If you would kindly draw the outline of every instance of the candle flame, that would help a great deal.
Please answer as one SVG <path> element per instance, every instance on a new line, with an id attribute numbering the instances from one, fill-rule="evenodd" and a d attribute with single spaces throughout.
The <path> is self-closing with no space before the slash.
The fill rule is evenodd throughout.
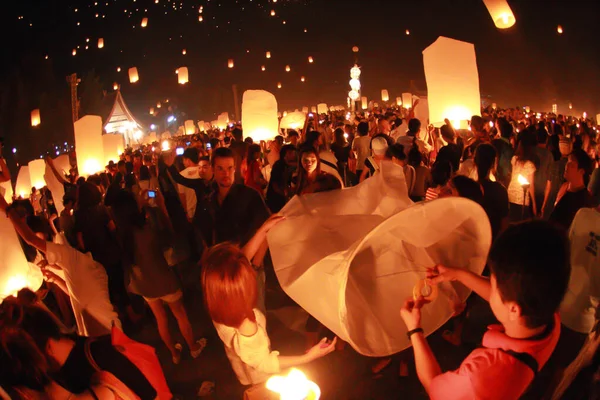
<path id="1" fill-rule="evenodd" d="M 522 186 L 529 185 L 530 183 L 525 177 L 520 174 L 519 173 L 517 180 L 518 178 L 518 183 Z"/>
<path id="2" fill-rule="evenodd" d="M 315 383 L 307 379 L 305 375 L 299 369 L 292 368 L 287 376 L 274 376 L 269 379 L 266 384 L 267 389 L 279 394 L 281 400 L 301 400 L 305 399 L 318 400 L 320 397 L 320 389 Z"/>

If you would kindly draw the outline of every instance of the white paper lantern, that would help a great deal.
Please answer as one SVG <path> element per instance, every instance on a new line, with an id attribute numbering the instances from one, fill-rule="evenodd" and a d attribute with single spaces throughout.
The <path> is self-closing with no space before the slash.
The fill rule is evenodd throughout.
<path id="1" fill-rule="evenodd" d="M 3 196 L 6 201 L 6 202 L 10 204 L 12 202 L 12 198 L 14 193 L 12 185 L 12 182 L 9 180 L 10 181 L 0 182 L 0 196 Z"/>
<path id="2" fill-rule="evenodd" d="M 361 108 L 364 110 L 368 109 L 368 100 L 366 96 L 363 96 L 361 99 Z"/>
<path id="3" fill-rule="evenodd" d="M 142 19 L 141 26 L 143 28 L 147 27 L 148 23 L 148 17 L 147 19 L 146 17 Z"/>
<path id="4" fill-rule="evenodd" d="M 186 120 L 184 123 L 185 130 L 185 134 L 187 135 L 191 135 L 196 133 L 196 128 L 193 120 Z"/>
<path id="5" fill-rule="evenodd" d="M 233 59 L 229 59 L 228 62 L 228 68 L 230 68 L 230 69 L 234 67 L 234 61 Z"/>
<path id="6" fill-rule="evenodd" d="M 224 112 L 220 114 L 219 115 L 216 122 L 217 129 L 218 128 L 224 130 L 226 129 L 229 122 L 229 116 L 227 112 Z"/>
<path id="7" fill-rule="evenodd" d="M 80 119 L 74 123 L 75 151 L 76 151 L 78 171 L 80 176 L 87 176 L 104 171 L 104 155 L 102 133 L 102 118 L 98 116 L 88 115 Z"/>
<path id="8" fill-rule="evenodd" d="M 359 79 L 361 72 L 360 68 L 356 65 L 350 70 L 350 75 L 352 79 Z"/>
<path id="9" fill-rule="evenodd" d="M 40 111 L 39 109 L 35 109 L 31 111 L 31 125 L 34 127 L 39 126 L 41 122 Z"/>
<path id="10" fill-rule="evenodd" d="M 319 103 L 317 106 L 317 110 L 318 114 L 326 114 L 328 111 L 328 107 L 326 103 Z"/>
<path id="11" fill-rule="evenodd" d="M 133 68 L 129 68 L 128 72 L 130 83 L 135 83 L 139 81 L 139 76 L 138 71 L 136 67 L 131 67 Z"/>
<path id="12" fill-rule="evenodd" d="M 186 67 L 180 67 L 178 70 L 178 83 L 182 85 L 188 83 L 189 81 L 189 75 L 188 68 Z"/>
<path id="13" fill-rule="evenodd" d="M 270 140 L 277 136 L 279 123 L 277 116 L 277 102 L 275 96 L 267 91 L 259 90 L 248 90 L 244 92 L 242 100 L 242 128 L 246 137 L 250 137 L 256 142 L 263 140 Z"/>
<path id="14" fill-rule="evenodd" d="M 317 107 L 315 106 L 311 106 L 311 112 L 313 113 L 317 113 Z"/>
<path id="15" fill-rule="evenodd" d="M 306 114 L 308 114 L 309 110 L 309 108 L 307 107 L 302 107 L 302 112 Z"/>
<path id="16" fill-rule="evenodd" d="M 205 121 L 202 120 L 198 122 L 198 128 L 200 132 L 205 132 Z"/>
<path id="17" fill-rule="evenodd" d="M 396 105 L 400 107 L 401 105 L 402 107 L 402 97 L 397 97 L 396 100 Z"/>
<path id="18" fill-rule="evenodd" d="M 104 165 L 106 165 L 111 161 L 117 164 L 120 159 L 120 155 L 124 152 L 125 146 L 124 135 L 117 133 L 115 134 L 106 134 L 102 135 L 102 139 L 104 151 Z"/>
<path id="19" fill-rule="evenodd" d="M 15 195 L 24 199 L 29 198 L 31 191 L 32 187 L 30 178 L 29 167 L 27 166 L 21 166 L 18 173 L 15 188 Z"/>
<path id="20" fill-rule="evenodd" d="M 349 86 L 350 84 L 351 89 L 356 91 L 360 90 L 361 86 L 360 80 L 354 78 L 349 81 Z"/>
<path id="21" fill-rule="evenodd" d="M 348 92 L 348 96 L 352 101 L 356 101 L 360 96 L 359 92 L 355 90 L 352 90 Z"/>
<path id="22" fill-rule="evenodd" d="M 410 93 L 402 93 L 402 101 L 403 107 L 407 108 L 408 109 L 412 107 L 412 94 Z"/>
<path id="23" fill-rule="evenodd" d="M 381 92 L 382 101 L 385 102 L 389 101 L 389 96 L 388 91 L 384 89 Z"/>
<path id="24" fill-rule="evenodd" d="M 298 129 L 303 127 L 305 123 L 306 118 L 306 114 L 303 112 L 297 111 L 299 112 L 284 113 L 284 117 L 280 120 L 280 129 Z"/>
<path id="25" fill-rule="evenodd" d="M 268 51 L 266 53 L 266 58 L 269 59 L 271 58 L 271 53 L 272 52 Z"/>
<path id="26" fill-rule="evenodd" d="M 308 57 L 308 62 L 311 63 L 315 62 L 314 61 L 313 57 L 311 56 Z"/>
<path id="27" fill-rule="evenodd" d="M 446 118 L 453 122 L 455 128 L 466 129 L 466 121 L 475 115 L 480 115 L 480 100 L 479 79 L 474 44 L 468 43 L 440 36 L 433 44 L 423 51 L 424 68 L 428 91 L 428 98 L 430 123 L 437 127 L 443 125 Z M 452 59 L 452 63 L 447 62 Z"/>
<path id="28" fill-rule="evenodd" d="M 31 187 L 35 187 L 38 191 L 39 190 L 44 187 L 46 183 L 44 179 L 45 165 L 45 161 L 42 159 L 36 159 L 28 163 Z"/>
<path id="29" fill-rule="evenodd" d="M 104 40 L 103 38 L 99 38 L 98 41 L 98 49 L 100 49 L 104 48 Z"/>
<path id="30" fill-rule="evenodd" d="M 509 5 L 506 0 L 483 0 L 493 21 L 495 25 L 498 29 L 506 29 L 511 27 L 515 24 L 516 20 L 512 11 Z"/>

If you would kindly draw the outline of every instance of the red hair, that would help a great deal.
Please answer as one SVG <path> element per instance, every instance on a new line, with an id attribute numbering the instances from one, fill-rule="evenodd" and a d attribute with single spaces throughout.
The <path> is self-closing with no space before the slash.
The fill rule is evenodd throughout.
<path id="1" fill-rule="evenodd" d="M 202 269 L 202 281 L 204 302 L 212 321 L 237 329 L 246 318 L 254 322 L 256 321 L 253 309 L 257 301 L 257 292 L 256 273 L 251 264 L 239 247 L 231 243 L 223 243 L 212 247 L 206 252 L 201 261 Z"/>

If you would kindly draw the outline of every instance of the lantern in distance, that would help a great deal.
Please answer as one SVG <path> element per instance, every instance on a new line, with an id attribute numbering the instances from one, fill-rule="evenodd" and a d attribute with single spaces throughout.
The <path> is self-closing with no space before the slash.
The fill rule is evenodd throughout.
<path id="1" fill-rule="evenodd" d="M 264 71 L 266 70 L 266 68 L 263 64 L 263 66 L 261 66 L 261 70 Z"/>
<path id="2" fill-rule="evenodd" d="M 77 52 L 76 48 L 75 50 L 74 48 L 72 51 L 72 56 L 76 56 Z"/>
<path id="3" fill-rule="evenodd" d="M 291 70 L 290 66 L 288 65 L 287 64 L 285 68 L 286 72 L 290 72 Z"/>
<path id="4" fill-rule="evenodd" d="M 308 62 L 311 63 L 315 62 L 314 61 L 313 57 L 311 56 L 308 57 Z"/>
<path id="5" fill-rule="evenodd" d="M 204 132 L 206 130 L 205 127 L 205 121 L 202 120 L 198 122 L 198 127 L 200 132 Z"/>
<path id="6" fill-rule="evenodd" d="M 100 49 L 104 48 L 104 40 L 103 38 L 99 38 L 98 41 L 98 49 Z"/>
<path id="7" fill-rule="evenodd" d="M 200 22 L 203 22 L 203 17 L 201 14 L 198 18 L 199 23 Z"/>
<path id="8" fill-rule="evenodd" d="M 359 51 L 359 47 L 357 46 L 353 46 L 352 50 L 354 53 L 358 53 Z"/>
<path id="9" fill-rule="evenodd" d="M 131 67 L 133 68 L 129 68 L 128 72 L 130 83 L 135 83 L 139 81 L 139 76 L 138 71 L 136 67 Z"/>
<path id="10" fill-rule="evenodd" d="M 185 134 L 188 135 L 192 135 L 196 133 L 196 127 L 193 120 L 186 120 L 184 123 L 185 130 Z"/>
<path id="11" fill-rule="evenodd" d="M 382 101 L 385 102 L 389 101 L 389 96 L 388 91 L 384 89 L 381 92 Z"/>
<path id="12" fill-rule="evenodd" d="M 271 58 L 271 53 L 272 52 L 268 51 L 266 53 L 266 58 L 269 59 Z"/>
<path id="13" fill-rule="evenodd" d="M 145 17 L 142 19 L 141 26 L 143 28 L 147 27 L 148 23 L 148 18 Z"/>
<path id="14" fill-rule="evenodd" d="M 397 97 L 396 100 L 396 105 L 400 107 L 401 105 L 402 107 L 402 97 Z"/>
<path id="15" fill-rule="evenodd" d="M 328 111 L 328 107 L 326 103 L 319 103 L 317 106 L 317 110 L 318 114 L 326 114 Z"/>
<path id="16" fill-rule="evenodd" d="M 561 34 L 563 33 L 563 29 L 561 25 L 558 25 L 557 30 L 558 33 Z"/>
<path id="17" fill-rule="evenodd" d="M 350 75 L 352 79 L 359 79 L 361 72 L 360 68 L 356 65 L 354 65 L 354 66 L 350 71 Z"/>
<path id="18" fill-rule="evenodd" d="M 277 84 L 277 88 L 280 89 L 282 88 L 282 86 L 281 82 L 278 82 Z"/>
<path id="19" fill-rule="evenodd" d="M 499 29 L 506 29 L 511 27 L 515 24 L 516 20 L 512 11 L 512 10 L 506 0 L 482 0 L 487 8 L 490 15 L 495 25 Z"/>
<path id="20" fill-rule="evenodd" d="M 412 94 L 410 93 L 402 93 L 402 101 L 403 105 L 405 108 L 410 109 L 412 106 Z"/>
<path id="21" fill-rule="evenodd" d="M 111 161 L 116 163 L 120 160 L 120 155 L 124 152 L 125 146 L 124 136 L 119 133 L 114 134 L 106 134 L 102 135 L 102 140 L 104 152 L 104 165 L 106 165 Z"/>
<path id="22" fill-rule="evenodd" d="M 350 92 L 349 90 L 348 96 L 352 101 L 356 101 L 360 96 L 359 92 L 355 90 L 351 90 Z"/>
<path id="23" fill-rule="evenodd" d="M 45 167 L 45 161 L 42 159 L 35 159 L 28 163 L 31 187 L 35 187 L 38 191 L 39 190 L 44 187 L 46 183 L 44 179 Z"/>
<path id="24" fill-rule="evenodd" d="M 186 55 L 187 54 L 187 50 L 185 49 L 182 50 L 182 55 Z"/>
<path id="25" fill-rule="evenodd" d="M 300 78 L 301 82 L 305 82 L 305 77 L 303 76 Z"/>
<path id="26" fill-rule="evenodd" d="M 269 140 L 278 135 L 279 122 L 277 115 L 277 102 L 275 96 L 267 91 L 259 90 L 246 90 L 242 97 L 242 125 L 245 136 L 250 137 L 257 143 L 263 140 Z"/>
<path id="27" fill-rule="evenodd" d="M 317 113 L 317 107 L 315 106 L 311 106 L 311 113 Z"/>
<path id="28" fill-rule="evenodd" d="M 189 81 L 189 75 L 188 68 L 186 67 L 180 67 L 178 70 L 178 83 L 182 85 L 188 83 Z"/>
<path id="29" fill-rule="evenodd" d="M 117 91 L 119 89 L 119 85 L 115 82 L 113 85 L 113 90 Z"/>
<path id="30" fill-rule="evenodd" d="M 102 133 L 103 126 L 101 117 L 91 115 L 87 115 L 75 122 L 74 125 L 75 148 L 77 159 L 77 165 L 80 176 L 89 176 L 104 170 L 104 155 Z"/>
<path id="31" fill-rule="evenodd" d="M 17 177 L 15 188 L 15 195 L 24 199 L 29 198 L 31 191 L 32 186 L 30 176 L 29 169 L 30 168 L 26 165 L 20 167 Z"/>
<path id="32" fill-rule="evenodd" d="M 363 96 L 361 99 L 361 108 L 364 110 L 368 109 L 368 100 L 366 96 Z"/>
<path id="33" fill-rule="evenodd" d="M 361 86 L 360 80 L 354 78 L 349 81 L 349 86 L 350 84 L 351 89 L 356 91 L 360 90 Z"/>
<path id="34" fill-rule="evenodd" d="M 230 69 L 234 67 L 234 61 L 233 59 L 229 59 L 228 62 L 228 68 L 230 68 Z"/>
<path id="35" fill-rule="evenodd" d="M 41 123 L 40 111 L 39 109 L 35 109 L 31 111 L 31 125 L 34 127 L 39 126 Z"/>

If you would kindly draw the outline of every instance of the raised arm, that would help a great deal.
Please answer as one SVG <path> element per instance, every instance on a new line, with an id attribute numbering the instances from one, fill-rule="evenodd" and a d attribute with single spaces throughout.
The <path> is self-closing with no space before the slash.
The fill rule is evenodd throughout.
<path id="1" fill-rule="evenodd" d="M 453 268 L 440 265 L 428 270 L 427 278 L 430 279 L 432 284 L 439 284 L 443 282 L 454 281 L 460 282 L 475 292 L 489 303 L 491 288 L 490 280 L 475 274 L 465 269 L 459 268 Z"/>
<path id="2" fill-rule="evenodd" d="M 6 182 L 10 180 L 11 179 L 10 172 L 8 168 L 4 159 L 0 155 L 0 182 Z"/>
<path id="3" fill-rule="evenodd" d="M 39 250 L 45 253 L 46 251 L 46 241 L 40 238 L 30 229 L 25 220 L 25 217 L 20 215 L 19 214 L 16 209 L 12 208 L 7 214 L 16 230 L 18 234 L 22 237 L 25 242 Z M 8 207 L 7 203 L 4 198 L 4 197 L 0 196 L 0 209 L 5 214 Z M 0 215 L 0 218 L 4 217 Z"/>
<path id="4" fill-rule="evenodd" d="M 50 157 L 46 157 L 45 160 L 47 164 L 50 168 L 53 174 L 62 185 L 70 183 L 59 173 L 54 164 L 52 159 Z"/>
<path id="5" fill-rule="evenodd" d="M 253 259 L 261 248 L 266 239 L 267 233 L 277 224 L 285 219 L 285 217 L 278 215 L 272 215 L 257 231 L 256 233 L 247 243 L 242 249 L 242 251 L 249 260 Z"/>

